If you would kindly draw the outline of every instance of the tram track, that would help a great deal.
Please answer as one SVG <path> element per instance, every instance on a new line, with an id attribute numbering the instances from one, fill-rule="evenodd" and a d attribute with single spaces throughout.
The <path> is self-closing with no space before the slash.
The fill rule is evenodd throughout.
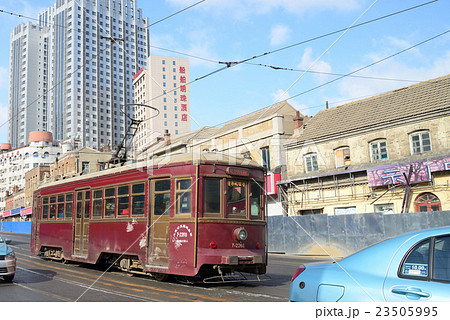
<path id="1" fill-rule="evenodd" d="M 18 269 L 28 270 L 34 272 L 31 267 L 38 267 L 55 272 L 54 276 L 49 278 L 61 281 L 84 287 L 86 291 L 93 290 L 103 290 L 109 293 L 123 294 L 127 296 L 138 298 L 142 301 L 204 301 L 227 302 L 232 302 L 237 300 L 228 299 L 190 292 L 184 290 L 180 290 L 181 285 L 176 285 L 175 290 L 153 287 L 128 281 L 117 280 L 111 278 L 111 274 L 93 275 L 85 272 L 72 269 L 71 266 L 76 267 L 76 265 L 59 265 L 61 266 L 51 265 L 56 263 L 52 261 L 46 261 L 26 254 L 15 252 L 18 257 Z M 111 287 L 118 288 L 123 291 L 113 291 L 109 289 Z M 149 295 L 152 297 L 141 300 Z M 48 277 L 46 274 L 41 273 L 41 275 Z M 155 298 L 154 295 L 162 297 L 160 298 Z M 118 277 L 118 273 L 113 275 Z M 149 282 L 154 280 L 147 279 Z M 126 275 L 125 273 L 120 273 Z"/>
<path id="2" fill-rule="evenodd" d="M 90 290 L 99 292 L 133 299 L 138 301 L 155 302 L 162 302 L 159 300 L 149 299 L 145 299 L 139 296 L 122 293 L 117 292 L 88 286 L 80 282 L 73 281 L 65 279 L 58 277 L 50 277 L 42 273 L 37 272 L 33 270 L 19 267 L 17 269 L 32 273 L 37 275 L 62 282 L 66 284 L 73 285 L 85 289 L 89 288 Z M 41 294 L 68 302 L 73 302 L 74 300 L 42 290 L 41 290 L 24 285 L 25 284 L 15 282 L 15 284 L 21 287 Z"/>
<path id="3" fill-rule="evenodd" d="M 17 256 L 17 271 L 16 278 L 11 285 L 28 292 L 31 298 L 34 292 L 37 301 L 109 301 L 164 302 L 178 301 L 183 302 L 217 302 L 286 301 L 285 289 L 278 289 L 290 276 L 280 276 L 284 271 L 283 266 L 287 264 L 284 257 L 274 256 L 271 260 L 275 269 L 271 275 L 272 281 L 260 283 L 249 282 L 235 283 L 201 284 L 189 284 L 172 281 L 164 282 L 157 281 L 151 277 L 142 275 L 131 274 L 115 269 L 111 269 L 106 272 L 104 268 L 94 265 L 72 262 L 65 264 L 54 260 L 50 260 L 30 253 L 28 237 L 20 235 L 9 235 L 13 240 L 12 246 Z M 298 265 L 298 258 L 292 257 L 292 265 Z M 291 262 L 289 258 L 287 262 Z"/>

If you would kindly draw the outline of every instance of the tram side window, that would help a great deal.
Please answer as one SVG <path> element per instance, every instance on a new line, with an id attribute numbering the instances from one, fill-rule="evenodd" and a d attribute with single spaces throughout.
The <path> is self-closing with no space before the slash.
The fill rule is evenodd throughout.
<path id="1" fill-rule="evenodd" d="M 251 183 L 251 187 L 250 193 L 251 191 L 250 198 L 250 214 L 252 218 L 255 218 L 260 216 L 261 204 L 261 192 L 262 188 L 260 184 L 255 183 Z"/>
<path id="2" fill-rule="evenodd" d="M 105 217 L 114 217 L 115 215 L 115 188 L 109 188 L 105 189 Z"/>
<path id="3" fill-rule="evenodd" d="M 203 211 L 206 213 L 211 213 L 220 214 L 221 204 L 221 179 L 211 179 L 205 178 L 203 181 Z"/>
<path id="4" fill-rule="evenodd" d="M 54 219 L 56 215 L 56 196 L 51 196 L 53 197 L 50 197 L 49 219 Z"/>
<path id="5" fill-rule="evenodd" d="M 71 217 L 72 219 L 73 203 L 73 195 L 71 194 L 66 194 L 65 211 L 65 217 L 70 219 Z"/>
<path id="6" fill-rule="evenodd" d="M 64 217 L 64 195 L 58 195 L 57 198 L 57 218 L 59 219 L 63 219 Z"/>
<path id="7" fill-rule="evenodd" d="M 132 185 L 132 215 L 135 216 L 140 216 L 144 215 L 145 205 L 145 183 L 142 183 L 138 184 Z"/>
<path id="8" fill-rule="evenodd" d="M 85 197 L 84 202 L 85 200 L 84 213 L 84 218 L 89 218 L 90 214 L 90 191 L 86 191 L 85 193 Z"/>
<path id="9" fill-rule="evenodd" d="M 47 197 L 43 198 L 42 220 L 43 219 L 48 219 L 49 205 L 49 199 L 50 198 Z"/>
<path id="10" fill-rule="evenodd" d="M 226 203 L 226 211 L 227 215 L 241 215 L 246 216 L 246 183 L 242 181 L 232 180 L 227 180 Z"/>
<path id="11" fill-rule="evenodd" d="M 103 193 L 102 189 L 98 190 L 94 190 L 93 193 L 93 203 L 92 214 L 93 218 L 101 218 L 102 214 L 102 210 L 103 208 L 102 203 Z"/>
<path id="12" fill-rule="evenodd" d="M 170 209 L 170 179 L 165 179 L 163 180 L 158 180 L 154 181 L 154 215 L 169 215 Z"/>
<path id="13" fill-rule="evenodd" d="M 191 195 L 192 179 L 188 178 L 190 179 L 186 179 L 176 180 L 176 205 L 175 203 L 176 210 L 176 214 L 189 213 L 191 212 Z"/>
<path id="14" fill-rule="evenodd" d="M 82 201 L 83 197 L 82 192 L 77 192 L 77 197 L 76 214 L 76 218 L 81 219 L 82 215 Z"/>
<path id="15" fill-rule="evenodd" d="M 117 188 L 118 202 L 117 201 L 118 211 L 118 216 L 129 216 L 130 212 L 129 203 L 129 187 L 128 185 L 126 186 L 121 186 Z"/>

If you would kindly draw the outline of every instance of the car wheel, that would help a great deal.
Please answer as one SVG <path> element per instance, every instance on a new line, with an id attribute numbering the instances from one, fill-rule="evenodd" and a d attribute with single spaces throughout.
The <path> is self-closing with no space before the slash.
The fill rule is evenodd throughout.
<path id="1" fill-rule="evenodd" d="M 9 275 L 3 276 L 3 277 L 6 282 L 12 282 L 14 278 L 15 274 L 11 274 L 13 275 Z"/>

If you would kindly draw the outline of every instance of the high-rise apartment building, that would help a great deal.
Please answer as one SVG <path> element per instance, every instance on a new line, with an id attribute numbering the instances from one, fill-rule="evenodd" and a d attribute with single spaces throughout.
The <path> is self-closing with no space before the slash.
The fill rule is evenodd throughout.
<path id="1" fill-rule="evenodd" d="M 163 137 L 164 133 L 169 133 L 173 137 L 185 133 L 190 132 L 190 93 L 189 60 L 185 58 L 178 58 L 159 56 L 148 56 L 147 68 L 143 68 L 135 75 L 133 80 L 135 103 L 148 105 L 154 108 L 158 109 L 159 113 L 150 108 L 137 105 L 135 108 L 135 118 L 142 121 L 133 142 L 136 155 L 137 156 L 155 142 L 158 137 Z"/>
<path id="2" fill-rule="evenodd" d="M 11 34 L 10 47 L 10 74 L 9 97 L 9 143 L 15 148 L 27 145 L 29 133 L 33 131 L 43 130 L 47 130 L 47 109 L 46 92 L 48 76 L 47 73 L 47 52 L 48 28 L 29 23 L 16 26 Z"/>
<path id="3" fill-rule="evenodd" d="M 43 56 L 37 60 L 38 66 L 28 66 L 20 75 L 20 80 L 16 79 L 16 73 L 11 73 L 11 83 L 25 83 L 20 92 L 30 90 L 40 96 L 36 101 L 10 100 L 11 119 L 16 119 L 16 125 L 11 121 L 9 136 L 13 147 L 25 145 L 27 127 L 21 126 L 20 120 L 27 117 L 26 112 L 37 115 L 36 121 L 47 130 L 52 132 L 55 141 L 78 140 L 80 146 L 88 146 L 97 149 L 107 145 L 114 149 L 124 137 L 129 119 L 126 115 L 132 116 L 134 111 L 132 104 L 134 100 L 132 82 L 133 77 L 140 68 L 146 66 L 149 47 L 148 20 L 144 18 L 135 0 L 57 0 L 53 6 L 43 11 L 39 16 L 39 27 L 42 39 L 38 46 L 28 43 L 27 56 Z M 38 91 L 31 87 L 37 84 L 29 80 L 39 66 L 43 68 L 37 71 Z M 15 63 L 23 52 L 18 51 L 19 57 L 12 50 L 11 55 L 11 65 Z"/>

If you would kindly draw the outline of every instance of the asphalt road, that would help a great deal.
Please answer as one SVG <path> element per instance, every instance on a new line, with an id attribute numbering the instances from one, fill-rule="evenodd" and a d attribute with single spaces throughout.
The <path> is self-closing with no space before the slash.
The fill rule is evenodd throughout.
<path id="1" fill-rule="evenodd" d="M 46 260 L 31 253 L 29 245 L 30 235 L 3 233 L 3 236 L 12 239 L 10 246 L 14 249 L 17 259 L 17 269 L 16 276 L 11 284 L 0 280 L 0 301 L 44 302 L 56 302 L 60 301 L 75 302 L 134 302 L 145 301 L 174 302 L 183 301 L 244 302 L 288 302 L 290 280 L 297 267 L 303 263 L 315 263 L 321 261 L 316 259 L 282 254 L 269 254 L 268 275 L 270 280 L 258 282 L 241 282 L 222 284 L 184 284 L 173 280 L 166 282 L 159 282 L 148 276 L 130 275 L 124 272 L 111 269 L 106 271 L 100 267 L 85 264 L 73 263 L 65 264 L 50 260 Z"/>

